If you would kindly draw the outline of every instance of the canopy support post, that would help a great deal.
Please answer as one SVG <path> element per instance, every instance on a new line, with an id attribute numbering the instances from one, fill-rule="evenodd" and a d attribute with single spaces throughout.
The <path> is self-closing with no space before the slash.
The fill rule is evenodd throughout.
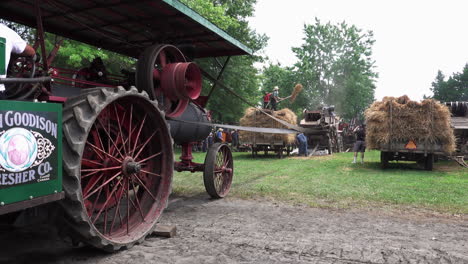
<path id="1" fill-rule="evenodd" d="M 48 62 L 46 56 L 46 52 L 44 34 L 43 26 L 42 21 L 42 17 L 40 5 L 41 0 L 35 0 L 35 11 L 36 15 L 37 31 L 37 42 L 39 42 L 41 50 L 41 54 L 43 59 L 43 67 L 45 72 L 48 72 L 49 67 Z"/>
<path id="2" fill-rule="evenodd" d="M 222 76 L 222 75 L 230 60 L 231 56 L 228 56 L 226 60 L 219 73 L 218 74 L 218 75 L 212 86 L 212 87 L 207 97 L 206 101 L 208 101 L 216 87 Z M 202 73 L 205 77 L 207 74 L 206 72 L 202 70 Z M 219 64 L 219 61 L 218 62 Z"/>

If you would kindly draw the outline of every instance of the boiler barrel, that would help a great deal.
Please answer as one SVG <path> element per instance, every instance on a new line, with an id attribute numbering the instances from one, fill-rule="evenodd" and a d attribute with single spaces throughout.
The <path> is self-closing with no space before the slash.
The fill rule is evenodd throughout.
<path id="1" fill-rule="evenodd" d="M 186 123 L 170 120 L 169 119 L 170 129 L 171 135 L 177 144 L 193 142 L 200 141 L 206 139 L 209 134 L 211 130 L 211 126 L 202 125 Z M 176 119 L 193 122 L 209 122 L 206 111 L 202 108 L 190 102 L 183 114 Z"/>

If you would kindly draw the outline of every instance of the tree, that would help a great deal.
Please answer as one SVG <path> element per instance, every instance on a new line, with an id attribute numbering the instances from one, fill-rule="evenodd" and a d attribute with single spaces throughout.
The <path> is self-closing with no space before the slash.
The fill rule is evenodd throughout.
<path id="1" fill-rule="evenodd" d="M 316 17 L 315 24 L 309 25 L 304 25 L 304 43 L 299 47 L 294 47 L 293 51 L 298 59 L 294 69 L 297 77 L 297 81 L 303 84 L 304 88 L 302 105 L 296 105 L 295 107 L 311 109 L 324 105 L 334 105 L 340 115 L 346 118 L 361 116 L 369 104 L 374 100 L 375 80 L 378 76 L 374 69 L 374 62 L 372 58 L 372 46 L 374 42 L 372 31 L 363 32 L 354 25 L 350 26 L 343 22 L 337 25 L 329 23 L 323 24 Z"/>
<path id="2" fill-rule="evenodd" d="M 258 34 L 248 26 L 247 18 L 253 14 L 254 8 L 255 0 L 181 0 L 187 5 L 235 38 L 256 52 L 262 49 L 266 46 L 268 39 L 265 35 Z M 235 93 L 252 103 L 256 103 L 261 95 L 259 88 L 260 86 L 260 79 L 258 70 L 254 67 L 254 63 L 262 61 L 263 57 L 255 56 L 235 56 L 231 58 L 228 66 L 223 75 L 222 82 L 227 86 L 233 88 Z M 226 91 L 218 87 L 213 93 L 208 104 L 208 109 L 213 110 L 213 117 L 217 122 L 233 123 L 237 123 L 239 119 L 248 105 Z M 198 60 L 197 63 L 205 70 L 215 76 L 221 70 L 221 66 L 211 58 Z M 207 94 L 213 84 L 205 79 L 204 84 L 203 95 Z M 227 58 L 217 58 L 222 62 Z"/>
<path id="3" fill-rule="evenodd" d="M 451 76 L 445 82 L 445 77 L 443 73 L 439 70 L 435 79 L 432 83 L 431 88 L 430 88 L 433 93 L 433 98 L 438 100 L 447 102 L 452 101 L 468 101 L 468 63 L 466 63 L 461 73 L 455 73 Z"/>

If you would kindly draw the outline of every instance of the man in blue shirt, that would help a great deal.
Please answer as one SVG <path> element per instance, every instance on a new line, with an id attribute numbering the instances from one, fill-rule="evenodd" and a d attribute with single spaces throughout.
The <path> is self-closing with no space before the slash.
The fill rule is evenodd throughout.
<path id="1" fill-rule="evenodd" d="M 299 133 L 296 137 L 299 147 L 299 151 L 298 155 L 301 156 L 301 155 L 308 156 L 308 147 L 307 138 L 303 133 Z"/>
<path id="2" fill-rule="evenodd" d="M 219 142 L 222 143 L 223 141 L 223 129 L 221 128 L 220 127 L 216 133 L 215 140 L 215 142 Z"/>

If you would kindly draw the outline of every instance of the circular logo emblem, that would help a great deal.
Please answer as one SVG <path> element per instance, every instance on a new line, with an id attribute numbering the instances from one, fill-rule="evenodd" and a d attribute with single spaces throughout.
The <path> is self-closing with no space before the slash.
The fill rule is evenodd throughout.
<path id="1" fill-rule="evenodd" d="M 0 138 L 0 165 L 6 170 L 12 172 L 17 172 L 22 171 L 28 168 L 33 164 L 36 159 L 37 153 L 38 148 L 36 139 L 31 132 L 23 128 L 13 128 L 6 131 Z"/>

